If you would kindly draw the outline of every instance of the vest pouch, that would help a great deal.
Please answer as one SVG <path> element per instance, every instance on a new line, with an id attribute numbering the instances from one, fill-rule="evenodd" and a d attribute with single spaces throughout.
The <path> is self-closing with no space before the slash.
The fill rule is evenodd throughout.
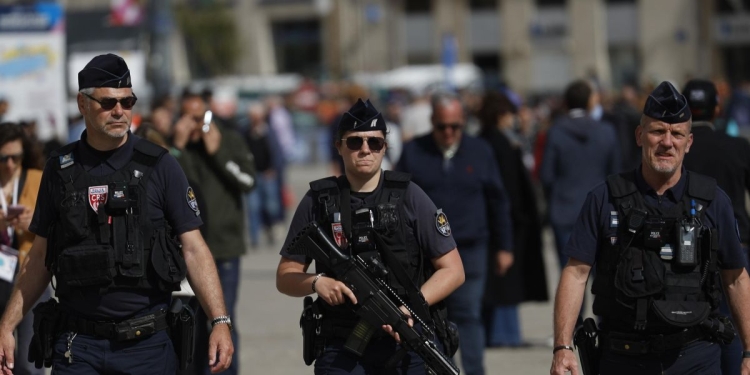
<path id="1" fill-rule="evenodd" d="M 89 236 L 89 206 L 86 195 L 79 191 L 67 192 L 61 204 L 59 216 L 60 222 L 60 229 L 59 234 L 63 244 L 70 244 L 78 242 Z"/>
<path id="2" fill-rule="evenodd" d="M 115 266 L 113 250 L 110 246 L 104 245 L 81 245 L 66 248 L 61 251 L 59 256 L 56 275 L 59 281 L 71 287 L 106 286 L 112 283 L 115 273 Z"/>
<path id="3" fill-rule="evenodd" d="M 126 215 L 112 218 L 115 222 L 114 228 L 116 236 L 123 238 L 123 240 L 115 241 L 114 245 L 116 250 L 117 258 L 118 274 L 125 277 L 136 278 L 142 278 L 145 272 L 146 265 L 140 228 L 138 225 L 139 220 L 137 216 L 128 214 Z"/>
<path id="4" fill-rule="evenodd" d="M 154 232 L 153 244 L 151 254 L 151 259 L 154 270 L 160 279 L 167 284 L 171 284 L 168 290 L 178 290 L 180 282 L 184 279 L 187 273 L 187 267 L 181 249 L 181 245 L 173 238 L 167 235 L 165 228 L 160 228 Z"/>
<path id="5" fill-rule="evenodd" d="M 664 286 L 665 267 L 656 252 L 631 247 L 623 252 L 618 263 L 615 278 L 615 288 L 626 297 L 631 298 L 640 298 L 657 294 L 663 290 Z"/>
<path id="6" fill-rule="evenodd" d="M 660 319 L 671 325 L 679 327 L 689 327 L 697 325 L 706 319 L 709 315 L 711 311 L 710 304 L 704 301 L 666 301 L 658 300 L 653 302 L 653 310 Z"/>

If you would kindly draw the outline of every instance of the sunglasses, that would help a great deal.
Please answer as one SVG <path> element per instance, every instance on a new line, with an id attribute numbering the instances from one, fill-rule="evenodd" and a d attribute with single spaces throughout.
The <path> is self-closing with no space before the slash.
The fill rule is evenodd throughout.
<path id="1" fill-rule="evenodd" d="M 0 163 L 6 163 L 9 159 L 14 161 L 14 163 L 18 164 L 22 160 L 23 156 L 22 152 L 21 154 L 17 154 L 7 155 L 0 154 Z"/>
<path id="2" fill-rule="evenodd" d="M 439 123 L 434 125 L 435 129 L 439 130 L 440 131 L 444 131 L 448 128 L 455 132 L 461 129 L 462 125 L 457 123 L 451 124 L 445 124 Z"/>
<path id="3" fill-rule="evenodd" d="M 116 106 L 119 101 L 123 109 L 128 110 L 132 108 L 136 104 L 137 98 L 134 94 L 131 96 L 119 99 L 115 98 L 107 98 L 97 99 L 90 95 L 84 93 L 85 96 L 98 103 L 99 103 L 103 110 L 112 110 Z"/>
<path id="4" fill-rule="evenodd" d="M 345 142 L 347 148 L 353 151 L 359 151 L 362 147 L 365 142 L 367 142 L 368 148 L 373 151 L 379 151 L 383 149 L 386 143 L 384 137 L 370 137 L 350 136 L 341 140 Z"/>

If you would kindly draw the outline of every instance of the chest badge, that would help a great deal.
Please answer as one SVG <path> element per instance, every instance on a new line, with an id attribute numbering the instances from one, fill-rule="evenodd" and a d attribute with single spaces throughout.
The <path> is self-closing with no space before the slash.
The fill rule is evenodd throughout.
<path id="1" fill-rule="evenodd" d="M 64 169 L 74 164 L 74 157 L 72 152 L 65 155 L 63 155 L 59 156 L 59 160 L 60 168 Z"/>
<path id="2" fill-rule="evenodd" d="M 610 241 L 611 245 L 615 245 L 617 242 L 617 237 L 613 237 L 615 236 L 611 237 L 610 236 Z"/>
<path id="3" fill-rule="evenodd" d="M 343 230 L 342 223 L 336 222 L 335 222 L 331 224 L 333 237 L 336 243 L 340 248 L 344 248 L 346 245 L 346 239 L 344 235 Z"/>
<path id="4" fill-rule="evenodd" d="M 108 195 L 108 185 L 102 185 L 100 186 L 92 186 L 88 188 L 88 193 L 89 203 L 91 207 L 94 211 L 98 213 L 98 209 L 99 205 L 106 204 Z"/>
<path id="5" fill-rule="evenodd" d="M 438 209 L 436 214 L 435 223 L 437 229 L 440 234 L 446 237 L 451 236 L 451 229 L 446 214 L 441 210 L 443 209 Z"/>

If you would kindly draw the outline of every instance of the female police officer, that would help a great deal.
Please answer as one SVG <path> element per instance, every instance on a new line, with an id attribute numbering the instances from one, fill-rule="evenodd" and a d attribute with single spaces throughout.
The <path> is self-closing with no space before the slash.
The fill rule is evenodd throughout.
<path id="1" fill-rule="evenodd" d="M 394 336 L 375 335 L 360 357 L 344 350 L 344 344 L 356 322 L 354 313 L 343 305 L 349 301 L 357 303 L 354 293 L 343 283 L 323 273 L 307 273 L 311 259 L 291 254 L 286 250 L 293 237 L 312 221 L 317 221 L 330 235 L 344 251 L 353 240 L 343 235 L 353 225 L 345 213 L 361 212 L 361 208 L 369 209 L 366 217 L 378 217 L 373 227 L 381 226 L 388 210 L 396 216 L 397 228 L 382 236 L 397 260 L 396 265 L 385 262 L 392 275 L 396 268 L 404 267 L 418 284 L 428 305 L 433 306 L 442 300 L 462 284 L 464 279 L 463 267 L 445 215 L 439 210 L 419 187 L 409 182 L 407 174 L 380 170 L 386 145 L 384 138 L 386 131 L 385 120 L 369 101 L 360 100 L 340 119 L 335 145 L 344 162 L 345 176 L 314 181 L 297 208 L 286 239 L 277 271 L 277 287 L 280 292 L 292 296 L 300 297 L 316 292 L 319 298 L 314 304 L 322 311 L 323 321 L 317 340 L 325 340 L 324 350 L 316 356 L 315 373 L 340 374 L 385 373 L 384 364 L 398 351 L 398 336 L 387 326 L 382 327 Z M 423 360 L 410 352 L 396 367 L 404 374 L 425 374 Z M 391 284 L 398 294 L 405 294 L 408 286 L 391 279 Z M 428 278 L 422 271 L 422 264 L 435 271 Z M 357 246 L 349 246 L 347 250 L 357 252 Z"/>

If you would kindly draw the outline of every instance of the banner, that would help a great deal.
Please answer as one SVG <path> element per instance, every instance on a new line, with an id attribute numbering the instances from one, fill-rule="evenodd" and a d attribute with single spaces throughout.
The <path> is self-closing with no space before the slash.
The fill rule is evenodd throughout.
<path id="1" fill-rule="evenodd" d="M 42 141 L 54 138 L 67 139 L 67 128 L 65 82 L 65 36 L 64 13 L 61 5 L 52 3 L 25 6 L 0 6 L 0 99 L 7 101 L 10 107 L 5 115 L 0 114 L 2 121 L 35 121 L 37 125 L 37 134 Z"/>

